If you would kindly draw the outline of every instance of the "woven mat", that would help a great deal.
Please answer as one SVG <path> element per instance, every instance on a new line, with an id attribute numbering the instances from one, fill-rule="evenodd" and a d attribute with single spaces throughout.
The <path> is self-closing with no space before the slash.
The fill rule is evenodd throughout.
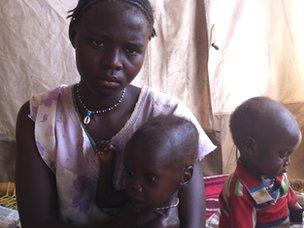
<path id="1" fill-rule="evenodd" d="M 0 183 L 0 205 L 5 207 L 13 209 L 17 209 L 16 197 L 16 193 L 15 184 L 11 182 L 8 182 L 4 183 Z"/>
<path id="2" fill-rule="evenodd" d="M 205 193 L 205 206 L 206 204 L 205 213 L 206 219 L 208 218 L 219 209 L 219 203 L 218 198 L 221 191 L 224 183 L 228 175 L 218 175 L 216 176 L 204 177 Z"/>

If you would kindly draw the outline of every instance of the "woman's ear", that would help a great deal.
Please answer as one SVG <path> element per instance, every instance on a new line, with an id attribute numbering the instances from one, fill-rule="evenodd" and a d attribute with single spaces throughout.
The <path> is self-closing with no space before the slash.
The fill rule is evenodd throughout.
<path id="1" fill-rule="evenodd" d="M 74 48 L 75 48 L 75 43 L 77 30 L 77 26 L 75 22 L 71 21 L 69 28 L 69 38 L 71 43 Z"/>
<path id="2" fill-rule="evenodd" d="M 193 165 L 188 165 L 190 166 L 185 167 L 183 171 L 183 173 L 181 179 L 180 185 L 183 186 L 187 184 L 191 179 L 193 174 Z"/>

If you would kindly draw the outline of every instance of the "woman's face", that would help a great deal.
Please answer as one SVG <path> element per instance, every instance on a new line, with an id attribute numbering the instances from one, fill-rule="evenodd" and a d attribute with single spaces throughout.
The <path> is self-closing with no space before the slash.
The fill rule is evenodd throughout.
<path id="1" fill-rule="evenodd" d="M 111 2 L 106 1 L 94 4 L 91 8 L 87 10 L 81 18 L 79 23 L 72 27 L 71 38 L 75 46 L 77 67 L 81 77 L 81 81 L 94 95 L 101 95 L 110 94 L 121 90 L 131 82 L 139 72 L 143 64 L 146 49 L 149 39 L 150 31 L 148 22 L 142 12 L 136 8 L 119 2 Z"/>

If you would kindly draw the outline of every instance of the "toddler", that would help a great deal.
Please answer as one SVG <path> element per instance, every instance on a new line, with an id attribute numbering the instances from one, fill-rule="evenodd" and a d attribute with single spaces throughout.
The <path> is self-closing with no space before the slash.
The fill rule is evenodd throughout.
<path id="1" fill-rule="evenodd" d="M 266 97 L 255 97 L 246 101 L 237 108 L 233 113 L 230 120 L 230 129 L 235 144 L 240 152 L 240 157 L 237 162 L 237 167 L 235 171 L 226 181 L 220 196 L 221 214 L 219 227 L 229 227 L 234 228 L 241 227 L 245 228 L 254 227 L 289 227 L 290 220 L 294 222 L 300 222 L 302 217 L 302 209 L 298 204 L 296 195 L 289 185 L 286 174 L 288 166 L 290 162 L 289 158 L 292 152 L 296 150 L 301 140 L 301 133 L 298 125 L 295 119 L 289 111 L 280 104 Z"/>

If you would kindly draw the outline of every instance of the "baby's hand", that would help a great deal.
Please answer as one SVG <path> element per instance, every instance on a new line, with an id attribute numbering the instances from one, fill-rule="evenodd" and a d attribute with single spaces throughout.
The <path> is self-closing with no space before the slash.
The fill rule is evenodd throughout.
<path id="1" fill-rule="evenodd" d="M 95 152 L 96 150 L 96 154 L 100 160 L 100 162 L 104 163 L 105 162 L 109 162 L 113 161 L 114 157 L 114 153 L 115 149 L 114 145 L 110 144 L 103 144 L 96 146 Z"/>

